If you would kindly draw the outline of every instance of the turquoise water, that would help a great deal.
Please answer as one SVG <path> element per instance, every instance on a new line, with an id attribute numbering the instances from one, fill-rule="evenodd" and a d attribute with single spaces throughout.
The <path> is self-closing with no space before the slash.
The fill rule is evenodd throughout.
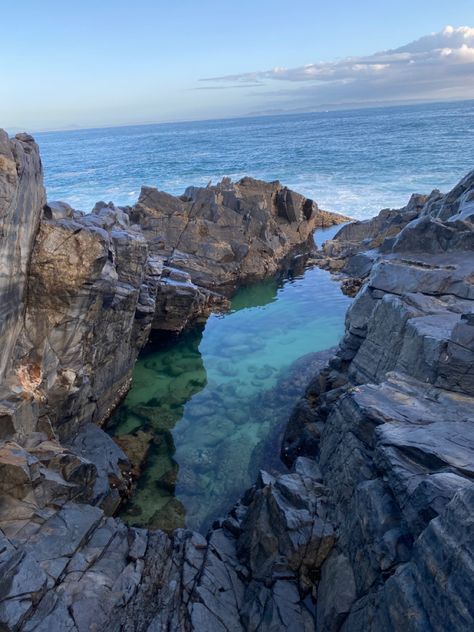
<path id="1" fill-rule="evenodd" d="M 35 135 L 40 145 L 45 171 L 45 181 L 50 199 L 63 199 L 81 210 L 89 211 L 97 200 L 113 201 L 118 204 L 133 204 L 143 184 L 154 186 L 174 194 L 181 194 L 188 185 L 204 185 L 228 175 L 235 179 L 245 175 L 270 180 L 277 179 L 294 189 L 318 201 L 322 207 L 360 218 L 372 216 L 382 208 L 403 206 L 412 192 L 428 193 L 434 188 L 448 190 L 471 168 L 474 161 L 474 100 L 469 102 L 378 108 L 214 121 L 44 133 Z"/>
<path id="2" fill-rule="evenodd" d="M 271 279 L 241 290 L 235 295 L 229 314 L 211 316 L 205 326 L 182 335 L 177 341 L 148 347 L 137 362 L 132 389 L 113 419 L 111 431 L 117 436 L 130 435 L 149 447 L 148 458 L 134 494 L 121 515 L 129 524 L 168 529 L 184 526 L 205 531 L 215 518 L 226 513 L 246 488 L 252 484 L 260 468 L 282 468 L 279 458 L 279 439 L 293 407 L 310 378 L 310 353 L 334 346 L 343 332 L 345 312 L 350 302 L 325 270 L 309 269 L 304 274 L 279 281 Z"/>

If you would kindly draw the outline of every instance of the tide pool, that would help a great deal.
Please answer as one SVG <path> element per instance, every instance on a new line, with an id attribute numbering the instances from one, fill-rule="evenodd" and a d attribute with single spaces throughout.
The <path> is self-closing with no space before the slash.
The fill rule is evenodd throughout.
<path id="1" fill-rule="evenodd" d="M 226 513 L 241 495 L 254 481 L 259 469 L 283 470 L 279 457 L 279 440 L 293 407 L 310 379 L 312 354 L 336 345 L 344 330 L 344 317 L 351 300 L 343 294 L 328 272 L 314 268 L 298 276 L 281 280 L 271 279 L 242 289 L 234 296 L 230 313 L 222 315 L 212 315 L 204 326 L 185 333 L 176 340 L 149 345 L 138 360 L 134 373 L 132 388 L 111 421 L 110 432 L 117 436 L 132 435 L 149 447 L 148 457 L 131 499 L 122 511 L 122 518 L 132 525 L 168 529 L 187 526 L 205 532 L 214 519 Z"/>

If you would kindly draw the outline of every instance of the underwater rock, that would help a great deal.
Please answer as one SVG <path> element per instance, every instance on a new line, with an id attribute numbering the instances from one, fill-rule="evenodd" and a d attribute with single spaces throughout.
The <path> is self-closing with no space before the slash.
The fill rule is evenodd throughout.
<path id="1" fill-rule="evenodd" d="M 133 478 L 138 478 L 141 470 L 147 458 L 152 442 L 157 441 L 153 433 L 139 430 L 134 434 L 115 436 L 113 439 L 120 447 L 128 458 L 131 466 L 131 474 Z"/>
<path id="2" fill-rule="evenodd" d="M 158 478 L 155 482 L 156 486 L 160 489 L 164 490 L 172 495 L 174 493 L 176 485 L 178 472 L 178 468 L 177 466 L 168 470 Z"/>
<path id="3" fill-rule="evenodd" d="M 173 497 L 170 497 L 170 500 L 162 508 L 155 512 L 149 523 L 149 527 L 152 529 L 160 529 L 166 533 L 170 533 L 176 529 L 183 528 L 185 525 L 185 516 L 186 512 L 184 507 L 180 501 Z"/>
<path id="4" fill-rule="evenodd" d="M 275 369 L 269 365 L 265 365 L 265 366 L 258 370 L 254 373 L 255 379 L 260 380 L 265 380 L 272 376 L 272 375 L 275 371 Z"/>
<path id="5" fill-rule="evenodd" d="M 217 367 L 220 373 L 228 377 L 234 377 L 238 374 L 236 367 L 232 364 L 229 362 L 227 362 L 222 361 L 217 364 Z"/>

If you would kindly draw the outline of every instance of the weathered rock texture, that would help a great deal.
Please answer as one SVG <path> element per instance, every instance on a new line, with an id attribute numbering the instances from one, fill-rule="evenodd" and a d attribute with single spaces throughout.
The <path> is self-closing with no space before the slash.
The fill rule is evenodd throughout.
<path id="1" fill-rule="evenodd" d="M 20 134 L 14 139 L 10 139 L 4 131 L 0 130 L 0 295 L 0 380 L 4 379 L 7 371 L 10 367 L 12 352 L 21 328 L 24 311 L 24 303 L 28 266 L 42 208 L 45 202 L 45 195 L 42 178 L 42 169 L 37 146 L 31 137 L 25 134 Z"/>
<path id="2" fill-rule="evenodd" d="M 315 595 L 315 576 L 334 545 L 335 534 L 331 523 L 327 521 L 327 489 L 319 483 L 317 466 L 305 457 L 297 460 L 295 472 L 275 479 L 263 472 L 256 485 L 222 522 L 216 524 L 206 538 L 190 531 L 176 530 L 172 535 L 131 528 L 105 514 L 103 510 L 92 504 L 103 487 L 94 465 L 51 442 L 38 439 L 24 448 L 12 443 L 6 444 L 0 454 L 0 470 L 8 474 L 11 484 L 2 488 L 3 505 L 0 517 L 2 548 L 0 563 L 3 578 L 0 588 L 0 620 L 5 630 L 65 630 L 80 631 L 103 630 L 177 630 L 291 630 L 295 632 L 314 629 L 314 612 L 309 600 L 306 606 L 301 595 Z M 103 432 L 99 451 L 112 454 L 113 450 L 103 445 Z"/>
<path id="3" fill-rule="evenodd" d="M 315 227 L 338 221 L 342 223 L 348 219 L 319 210 L 314 202 L 282 186 L 279 182 L 267 183 L 249 178 L 244 178 L 236 183 L 224 178 L 218 185 L 205 188 L 189 187 L 181 197 L 175 197 L 152 188 L 143 188 L 138 203 L 130 212 L 132 219 L 140 225 L 153 253 L 166 257 L 169 266 L 178 268 L 190 274 L 192 281 L 206 288 L 227 287 L 231 289 L 240 283 L 275 274 L 284 258 L 298 247 L 303 247 L 307 252 Z"/>
<path id="4" fill-rule="evenodd" d="M 33 236 L 4 224 L 3 235 L 25 246 L 30 275 L 25 294 L 26 265 L 14 285 L 6 278 L 3 287 L 18 293 L 19 305 L 10 299 L 7 314 L 14 314 L 0 333 L 9 342 L 5 364 L 10 390 L 0 412 L 0 628 L 15 631 L 237 632 L 290 631 L 471 630 L 474 626 L 474 371 L 474 279 L 473 250 L 474 172 L 449 194 L 414 199 L 404 211 L 386 214 L 370 224 L 367 244 L 365 229 L 348 228 L 352 252 L 340 258 L 349 273 L 355 257 L 370 260 L 363 275 L 357 273 L 363 285 L 347 317 L 346 334 L 329 366 L 316 376 L 292 417 L 283 442 L 283 457 L 293 470 L 276 478 L 264 472 L 227 517 L 216 523 L 206 537 L 181 529 L 169 534 L 129 528 L 111 516 L 130 480 L 130 465 L 121 449 L 98 427 L 87 422 L 101 419 L 126 383 L 134 359 L 155 319 L 175 318 L 178 313 L 157 297 L 164 286 L 193 287 L 205 297 L 215 290 L 210 272 L 215 265 L 217 282 L 227 289 L 241 278 L 253 279 L 258 256 L 266 262 L 265 274 L 292 250 L 284 238 L 306 240 L 314 207 L 275 183 L 255 194 L 255 180 L 189 191 L 182 200 L 145 189 L 136 208 L 124 210 L 101 204 L 87 217 L 59 203 L 42 207 L 41 170 L 33 142 L 23 136 L 12 144 L 29 147 L 34 180 L 14 180 L 11 141 L 4 140 L 9 175 L 2 182 L 2 214 L 30 215 L 35 226 L 44 214 L 32 253 Z M 236 214 L 250 250 L 236 265 L 222 241 L 238 254 L 242 239 L 232 246 L 225 227 L 236 226 Z M 190 249 L 194 239 L 220 221 L 216 209 L 223 209 L 223 233 L 209 235 L 207 252 Z M 32 207 L 26 210 L 17 202 L 21 186 L 31 193 Z M 272 233 L 263 248 L 261 228 Z M 287 227 L 290 220 L 301 226 L 295 232 Z M 248 212 L 252 229 L 245 233 Z"/>
<path id="5" fill-rule="evenodd" d="M 328 492 L 328 518 L 337 533 L 337 544 L 323 565 L 318 588 L 317 630 L 470 630 L 474 625 L 474 176 L 473 171 L 446 197 L 434 191 L 421 208 L 412 201 L 402 212 L 384 212 L 376 219 L 344 228 L 333 243 L 327 245 L 326 252 L 343 254 L 345 272 L 359 274 L 364 261 L 363 286 L 347 315 L 346 334 L 330 366 L 315 379 L 290 421 L 281 453 L 288 464 L 301 454 L 315 458 Z M 373 249 L 378 230 L 386 237 Z M 372 250 L 364 254 L 364 245 Z"/>

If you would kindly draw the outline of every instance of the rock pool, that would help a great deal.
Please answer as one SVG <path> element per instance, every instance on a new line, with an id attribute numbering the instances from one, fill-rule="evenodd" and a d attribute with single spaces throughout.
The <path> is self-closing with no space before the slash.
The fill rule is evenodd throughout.
<path id="1" fill-rule="evenodd" d="M 128 524 L 169 530 L 183 526 L 205 531 L 215 518 L 226 513 L 247 487 L 252 484 L 260 468 L 283 469 L 279 456 L 279 440 L 293 406 L 309 381 L 314 353 L 329 348 L 337 343 L 344 330 L 344 316 L 351 299 L 343 295 L 327 271 L 311 268 L 300 275 L 280 280 L 271 279 L 240 290 L 233 298 L 231 311 L 224 315 L 212 315 L 203 327 L 193 329 L 174 340 L 149 344 L 137 362 L 131 390 L 111 420 L 109 431 L 125 446 L 139 454 L 148 453 L 132 497 L 123 508 L 121 516 Z"/>

